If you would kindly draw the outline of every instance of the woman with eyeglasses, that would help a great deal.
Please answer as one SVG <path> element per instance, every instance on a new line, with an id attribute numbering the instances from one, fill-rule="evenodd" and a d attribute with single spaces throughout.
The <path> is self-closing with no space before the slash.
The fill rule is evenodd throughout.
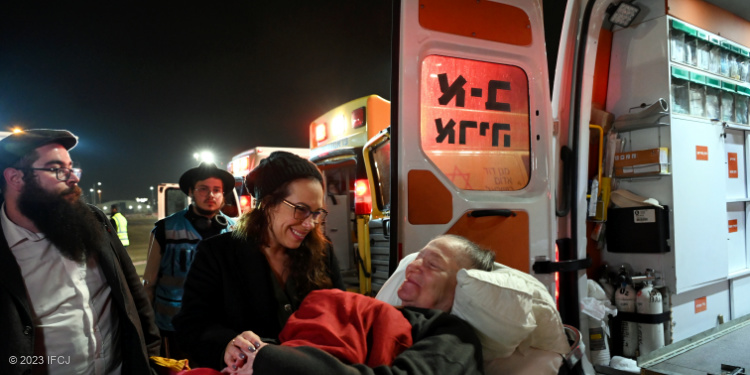
<path id="1" fill-rule="evenodd" d="M 314 164 L 294 154 L 279 151 L 273 153 L 248 174 L 245 185 L 255 199 L 254 209 L 244 214 L 239 220 L 234 232 L 220 235 L 201 242 L 185 283 L 182 309 L 173 320 L 179 339 L 190 357 L 191 365 L 221 369 L 244 357 L 241 349 L 253 351 L 260 343 L 248 341 L 251 332 L 268 341 L 275 340 L 288 319 L 308 293 L 318 289 L 333 288 L 344 289 L 339 267 L 329 242 L 322 232 L 321 224 L 325 219 L 323 177 Z"/>

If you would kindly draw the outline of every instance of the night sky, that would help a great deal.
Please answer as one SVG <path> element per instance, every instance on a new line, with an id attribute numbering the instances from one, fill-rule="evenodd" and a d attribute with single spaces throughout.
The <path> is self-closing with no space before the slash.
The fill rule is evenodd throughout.
<path id="1" fill-rule="evenodd" d="M 391 1 L 325 0 L 307 1 L 259 1 L 195 3 L 156 5 L 152 2 L 101 2 L 82 5 L 71 2 L 7 1 L 0 3 L 0 128 L 61 128 L 70 130 L 81 138 L 71 155 L 83 169 L 81 185 L 86 193 L 96 182 L 102 182 L 102 201 L 150 196 L 149 187 L 164 182 L 176 182 L 185 170 L 197 165 L 192 153 L 206 149 L 213 150 L 221 167 L 225 167 L 231 156 L 254 146 L 309 147 L 308 124 L 334 106 L 374 93 L 390 100 Z"/>

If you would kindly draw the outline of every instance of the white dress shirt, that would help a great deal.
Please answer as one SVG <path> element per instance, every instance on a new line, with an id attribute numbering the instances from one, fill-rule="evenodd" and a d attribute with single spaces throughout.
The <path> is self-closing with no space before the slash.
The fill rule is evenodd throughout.
<path id="1" fill-rule="evenodd" d="M 42 364 L 32 366 L 34 374 L 66 374 L 119 375 L 122 367 L 118 324 L 118 320 L 112 309 L 111 290 L 103 275 L 95 257 L 90 257 L 83 263 L 78 263 L 63 256 L 55 245 L 50 242 L 43 233 L 34 233 L 13 223 L 8 217 L 3 203 L 0 215 L 0 222 L 8 244 L 21 270 L 32 310 L 35 329 L 34 356 L 42 356 Z M 40 363 L 39 358 L 33 363 Z"/>

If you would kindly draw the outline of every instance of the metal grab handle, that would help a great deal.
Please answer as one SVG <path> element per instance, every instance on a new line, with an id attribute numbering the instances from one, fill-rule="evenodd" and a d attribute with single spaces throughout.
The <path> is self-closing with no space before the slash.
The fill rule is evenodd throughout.
<path id="1" fill-rule="evenodd" d="M 485 217 L 492 216 L 515 217 L 516 213 L 511 210 L 505 209 L 489 209 L 487 210 L 482 210 L 472 211 L 466 214 L 469 217 Z"/>

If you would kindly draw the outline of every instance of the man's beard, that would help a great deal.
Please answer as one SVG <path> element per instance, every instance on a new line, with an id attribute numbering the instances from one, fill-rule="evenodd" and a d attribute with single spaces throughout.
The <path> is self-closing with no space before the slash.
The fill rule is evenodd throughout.
<path id="1" fill-rule="evenodd" d="M 101 224 L 89 207 L 79 199 L 81 195 L 81 189 L 76 185 L 56 194 L 45 191 L 33 177 L 24 180 L 25 184 L 18 201 L 19 208 L 22 214 L 31 220 L 35 225 L 59 250 L 65 257 L 78 262 L 84 261 L 89 253 L 97 249 L 102 237 Z"/>
<path id="2" fill-rule="evenodd" d="M 194 204 L 195 211 L 200 215 L 203 216 L 208 217 L 212 217 L 219 213 L 220 212 L 220 208 L 216 210 L 208 210 L 201 208 L 196 204 Z"/>

